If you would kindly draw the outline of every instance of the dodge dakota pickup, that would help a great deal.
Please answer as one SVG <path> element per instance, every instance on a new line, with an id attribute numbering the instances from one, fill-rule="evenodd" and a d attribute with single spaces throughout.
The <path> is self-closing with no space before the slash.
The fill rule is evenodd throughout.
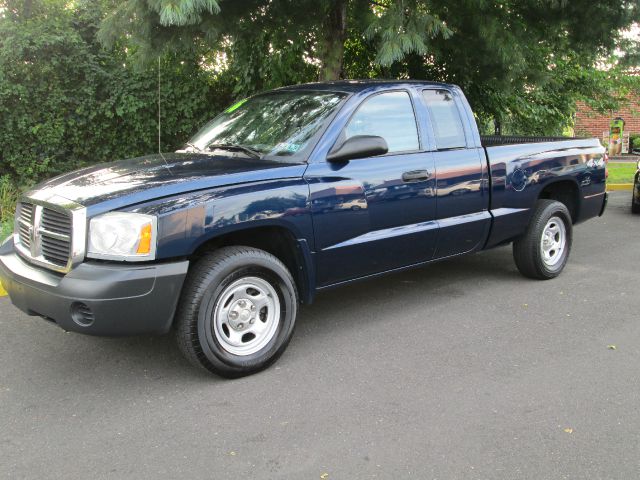
<path id="1" fill-rule="evenodd" d="M 511 243 L 516 266 L 525 277 L 550 280 L 561 273 L 571 252 L 573 225 L 602 214 L 606 205 L 607 155 L 597 139 L 506 137 L 480 137 L 471 109 L 461 90 L 454 85 L 417 81 L 343 81 L 300 85 L 278 89 L 235 103 L 208 123 L 178 151 L 93 166 L 48 180 L 25 194 L 17 207 L 15 233 L 0 247 L 0 279 L 15 306 L 28 314 L 41 316 L 68 331 L 109 336 L 173 332 L 184 355 L 193 364 L 225 377 L 238 377 L 265 369 L 282 354 L 293 334 L 299 303 L 311 303 L 318 292 L 354 281 Z"/>

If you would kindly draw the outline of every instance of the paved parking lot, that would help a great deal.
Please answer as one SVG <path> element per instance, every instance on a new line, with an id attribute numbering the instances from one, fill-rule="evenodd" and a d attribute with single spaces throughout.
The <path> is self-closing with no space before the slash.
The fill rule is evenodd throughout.
<path id="1" fill-rule="evenodd" d="M 14 310 L 7 298 L 0 299 L 0 478 L 47 478 L 350 479 L 483 479 L 640 478 L 640 218 L 629 214 L 630 192 L 614 193 L 605 216 L 575 228 L 573 253 L 563 276 L 547 283 L 523 279 L 516 270 L 508 247 L 354 285 L 323 294 L 314 305 L 302 309 L 296 334 L 287 352 L 274 367 L 258 375 L 233 381 L 222 380 L 195 370 L 182 360 L 170 338 L 103 339 L 71 334 Z"/>

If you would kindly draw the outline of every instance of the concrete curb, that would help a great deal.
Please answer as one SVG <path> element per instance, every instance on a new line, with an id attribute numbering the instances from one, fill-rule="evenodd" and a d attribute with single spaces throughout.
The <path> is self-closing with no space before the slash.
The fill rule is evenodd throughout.
<path id="1" fill-rule="evenodd" d="M 631 191 L 633 188 L 633 183 L 624 183 L 620 184 L 608 184 L 607 186 L 607 190 L 610 191 Z"/>

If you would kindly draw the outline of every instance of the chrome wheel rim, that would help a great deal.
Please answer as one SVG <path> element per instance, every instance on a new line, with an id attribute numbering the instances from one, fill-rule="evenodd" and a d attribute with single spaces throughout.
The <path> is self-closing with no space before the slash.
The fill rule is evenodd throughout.
<path id="1" fill-rule="evenodd" d="M 234 282 L 225 288 L 219 297 L 214 308 L 213 328 L 215 337 L 224 350 L 234 355 L 245 356 L 253 354 L 259 351 L 269 343 L 275 335 L 280 319 L 280 300 L 274 287 L 267 281 L 257 277 L 245 277 Z"/>
<path id="2" fill-rule="evenodd" d="M 554 267 L 561 262 L 566 246 L 567 237 L 565 223 L 558 217 L 555 216 L 550 218 L 544 228 L 540 244 L 540 246 L 543 262 L 549 267 Z"/>

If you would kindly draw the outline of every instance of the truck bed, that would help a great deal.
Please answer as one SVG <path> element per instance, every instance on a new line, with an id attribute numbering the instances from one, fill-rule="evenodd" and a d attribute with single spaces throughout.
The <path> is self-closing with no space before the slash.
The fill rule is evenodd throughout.
<path id="1" fill-rule="evenodd" d="M 606 164 L 603 149 L 598 139 L 560 137 L 488 136 L 481 138 L 489 166 L 491 189 L 490 208 L 494 217 L 493 226 L 487 246 L 495 246 L 521 235 L 528 224 L 537 198 L 546 198 L 542 191 L 559 191 L 569 208 L 575 223 L 597 216 L 602 210 L 606 181 Z"/>
<path id="2" fill-rule="evenodd" d="M 493 146 L 523 144 L 545 142 L 551 142 L 573 140 L 586 140 L 582 137 L 556 137 L 534 136 L 511 136 L 492 135 L 488 136 L 480 136 L 482 145 L 486 147 Z"/>

